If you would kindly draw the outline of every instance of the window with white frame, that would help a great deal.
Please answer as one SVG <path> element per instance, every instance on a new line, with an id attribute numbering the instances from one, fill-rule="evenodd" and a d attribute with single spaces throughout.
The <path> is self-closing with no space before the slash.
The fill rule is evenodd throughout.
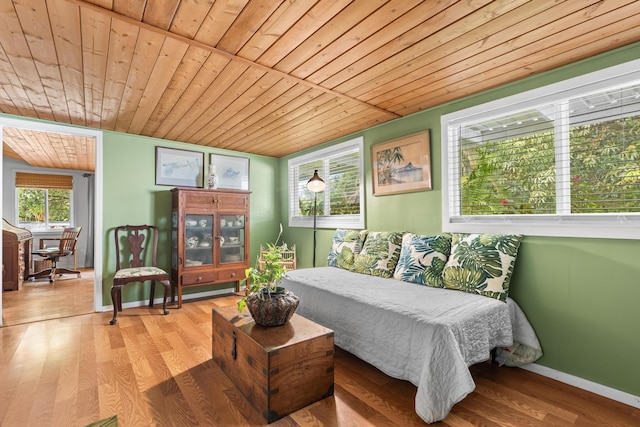
<path id="1" fill-rule="evenodd" d="M 73 177 L 69 175 L 62 175 L 16 172 L 17 219 L 17 226 L 28 229 L 34 232 L 43 232 L 71 226 L 72 210 L 72 197 Z"/>
<path id="2" fill-rule="evenodd" d="M 640 61 L 632 62 L 447 115 L 442 117 L 443 163 L 443 231 L 517 233 L 535 235 L 622 238 L 640 238 L 640 95 Z"/>
<path id="3" fill-rule="evenodd" d="M 314 205 L 317 217 L 317 226 L 321 228 L 364 228 L 363 159 L 363 138 L 359 137 L 351 140 L 288 160 L 289 200 L 289 225 L 293 227 L 313 227 Z M 322 192 L 314 193 L 306 188 L 306 184 L 313 175 L 315 170 L 327 186 Z"/>

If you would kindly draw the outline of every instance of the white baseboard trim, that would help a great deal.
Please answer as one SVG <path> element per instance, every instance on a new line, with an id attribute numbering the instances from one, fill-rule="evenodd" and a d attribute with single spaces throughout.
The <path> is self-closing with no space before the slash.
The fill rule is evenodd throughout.
<path id="1" fill-rule="evenodd" d="M 628 405 L 640 409 L 640 397 L 597 383 L 569 374 L 544 366 L 536 364 L 527 364 L 519 367 L 521 368 L 559 381 L 576 387 L 611 399 Z"/>
<path id="2" fill-rule="evenodd" d="M 183 301 L 186 301 L 194 299 L 198 299 L 216 296 L 231 295 L 230 291 L 233 292 L 235 288 L 226 288 L 217 290 L 187 294 L 183 294 Z M 131 302 L 123 303 L 123 310 L 127 308 L 132 308 L 146 306 L 148 305 L 148 300 L 143 300 L 139 301 L 135 301 Z M 101 311 L 104 312 L 113 311 L 113 305 L 103 305 Z M 162 298 L 154 298 L 154 304 L 159 304 L 160 309 L 162 306 Z M 168 304 L 170 300 L 168 297 Z"/>

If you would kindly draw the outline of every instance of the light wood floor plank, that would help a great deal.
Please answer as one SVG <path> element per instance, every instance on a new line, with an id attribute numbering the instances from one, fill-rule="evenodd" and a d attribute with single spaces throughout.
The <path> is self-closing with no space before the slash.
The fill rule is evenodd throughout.
<path id="1" fill-rule="evenodd" d="M 93 303 L 94 275 L 92 269 L 80 269 L 82 277 L 78 278 L 74 275 L 64 275 L 57 277 L 53 284 L 49 283 L 48 278 L 38 279 L 34 281 L 25 281 L 21 290 L 3 292 L 2 299 L 3 312 L 2 310 L 3 325 L 10 326 L 38 321 L 62 318 L 84 314 L 93 313 Z"/>
<path id="2" fill-rule="evenodd" d="M 205 300 L 185 302 L 181 310 L 171 305 L 169 316 L 161 315 L 161 306 L 126 309 L 118 316 L 118 325 L 108 325 L 112 313 L 93 313 L 28 323 L 20 323 L 0 329 L 0 424 L 7 427 L 49 426 L 82 427 L 91 422 L 117 414 L 119 426 L 250 426 L 263 424 L 262 414 L 252 406 L 211 358 L 211 312 L 214 307 L 236 304 L 237 296 L 229 296 Z M 447 418 L 434 426 L 576 426 L 607 425 L 624 427 L 640 425 L 640 410 L 523 370 L 482 363 L 470 368 L 477 386 L 475 391 L 455 406 Z M 415 387 L 407 382 L 391 378 L 354 356 L 337 348 L 335 356 L 335 394 L 270 424 L 275 427 L 338 426 L 426 426 L 414 411 Z"/>

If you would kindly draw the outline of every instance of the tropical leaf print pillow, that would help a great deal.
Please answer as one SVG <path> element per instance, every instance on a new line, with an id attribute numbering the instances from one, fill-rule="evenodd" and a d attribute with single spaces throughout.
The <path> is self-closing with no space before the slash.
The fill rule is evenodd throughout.
<path id="1" fill-rule="evenodd" d="M 451 254 L 445 266 L 443 273 L 444 288 L 460 290 L 506 301 L 508 294 L 510 282 L 522 235 L 468 234 L 453 234 Z"/>
<path id="2" fill-rule="evenodd" d="M 353 271 L 364 274 L 389 278 L 393 276 L 400 255 L 403 233 L 401 232 L 370 232 L 367 236 L 362 250 L 356 257 L 354 262 Z"/>
<path id="3" fill-rule="evenodd" d="M 331 249 L 328 256 L 327 262 L 327 266 L 332 266 L 348 270 L 352 269 L 355 257 L 362 249 L 363 244 L 367 234 L 366 230 L 337 229 L 334 234 Z"/>
<path id="4" fill-rule="evenodd" d="M 403 236 L 400 257 L 393 277 L 399 280 L 421 284 L 434 287 L 443 287 L 442 274 L 444 268 L 451 251 L 451 235 L 424 236 L 408 233 Z"/>

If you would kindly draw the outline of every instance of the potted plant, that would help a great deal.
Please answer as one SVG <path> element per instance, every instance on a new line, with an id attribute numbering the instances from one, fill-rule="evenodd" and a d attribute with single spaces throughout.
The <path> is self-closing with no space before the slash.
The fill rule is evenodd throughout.
<path id="1" fill-rule="evenodd" d="M 280 232 L 275 242 L 267 244 L 265 250 L 261 252 L 255 267 L 245 269 L 245 279 L 241 282 L 245 283 L 245 296 L 238 301 L 238 310 L 242 311 L 247 306 L 256 324 L 264 326 L 279 326 L 285 324 L 291 317 L 297 308 L 299 300 L 296 295 L 277 285 L 287 271 L 282 262 L 282 251 L 287 251 L 287 244 L 277 245 L 282 234 L 282 224 L 280 224 Z"/>

